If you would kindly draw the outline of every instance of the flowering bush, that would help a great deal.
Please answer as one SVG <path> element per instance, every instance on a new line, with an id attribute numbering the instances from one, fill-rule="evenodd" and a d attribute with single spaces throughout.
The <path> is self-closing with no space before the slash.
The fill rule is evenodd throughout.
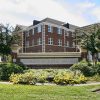
<path id="1" fill-rule="evenodd" d="M 36 82 L 36 78 L 35 78 L 33 73 L 26 73 L 24 74 L 12 74 L 10 77 L 10 81 L 14 83 L 15 84 L 35 84 Z"/>
<path id="2" fill-rule="evenodd" d="M 65 70 L 66 69 L 62 70 L 55 70 L 57 71 L 51 70 L 47 70 L 41 69 L 43 70 L 32 70 L 28 71 L 30 70 L 27 71 L 23 74 L 12 74 L 10 77 L 10 81 L 14 83 L 15 84 L 31 84 L 40 83 L 53 82 L 57 84 L 64 85 L 70 84 L 74 84 L 85 83 L 87 80 L 85 76 L 79 71 L 75 71 Z"/>
<path id="3" fill-rule="evenodd" d="M 58 73 L 56 76 L 55 74 L 54 81 L 56 84 L 66 85 L 69 84 L 73 84 L 86 83 L 87 79 L 86 78 L 83 74 L 74 72 L 62 72 Z"/>

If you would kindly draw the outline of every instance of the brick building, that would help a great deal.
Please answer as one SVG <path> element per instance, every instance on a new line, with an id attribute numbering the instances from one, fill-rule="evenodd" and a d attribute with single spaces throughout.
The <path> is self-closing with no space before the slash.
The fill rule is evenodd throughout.
<path id="1" fill-rule="evenodd" d="M 63 22 L 49 18 L 47 18 L 40 21 L 35 20 L 33 21 L 33 25 L 29 26 L 21 26 L 17 25 L 16 29 L 15 34 L 19 34 L 21 36 L 22 40 L 19 45 L 19 47 L 17 50 L 17 55 L 14 56 L 14 61 L 18 60 L 27 65 L 32 66 L 63 66 L 65 67 L 73 64 L 77 62 L 78 62 L 81 57 L 81 53 L 78 51 L 80 51 L 77 47 L 75 39 L 76 35 L 75 33 L 75 29 L 79 27 L 72 25 L 68 23 Z"/>
<path id="2" fill-rule="evenodd" d="M 48 18 L 45 19 L 41 21 L 33 21 L 33 25 L 26 28 L 24 32 L 23 30 L 23 35 L 22 37 L 23 41 L 22 48 L 23 48 L 22 52 L 26 53 L 43 52 L 73 52 L 77 51 L 76 47 L 75 36 L 75 31 L 74 33 L 76 26 L 68 24 L 68 22 L 66 25 L 66 23 L 55 20 Z"/>

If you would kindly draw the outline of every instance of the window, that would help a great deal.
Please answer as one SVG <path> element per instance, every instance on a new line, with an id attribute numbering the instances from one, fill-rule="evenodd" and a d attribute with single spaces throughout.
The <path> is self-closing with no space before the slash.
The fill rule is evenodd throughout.
<path id="1" fill-rule="evenodd" d="M 72 46 L 75 47 L 75 42 L 73 42 Z"/>
<path id="2" fill-rule="evenodd" d="M 62 34 L 62 29 L 61 28 L 57 28 L 57 32 L 58 34 Z"/>
<path id="3" fill-rule="evenodd" d="M 38 33 L 42 32 L 41 31 L 41 25 L 39 25 L 38 28 Z"/>
<path id="4" fill-rule="evenodd" d="M 49 24 L 48 27 L 48 32 L 52 32 L 52 28 Z"/>
<path id="5" fill-rule="evenodd" d="M 58 39 L 58 46 L 62 46 L 62 40 L 60 39 Z"/>
<path id="6" fill-rule="evenodd" d="M 33 28 L 32 34 L 34 35 L 34 30 Z"/>
<path id="7" fill-rule="evenodd" d="M 40 37 L 37 42 L 38 42 L 38 45 L 42 45 L 42 39 Z"/>
<path id="8" fill-rule="evenodd" d="M 48 43 L 49 45 L 53 45 L 53 38 L 48 38 Z"/>
<path id="9" fill-rule="evenodd" d="M 34 46 L 34 38 L 32 41 L 32 46 Z"/>
<path id="10" fill-rule="evenodd" d="M 66 45 L 65 43 L 66 47 L 69 47 L 69 41 L 66 41 Z"/>
<path id="11" fill-rule="evenodd" d="M 65 36 L 69 36 L 69 32 L 65 30 Z"/>
<path id="12" fill-rule="evenodd" d="M 72 33 L 72 37 L 75 37 L 75 33 Z"/>
<path id="13" fill-rule="evenodd" d="M 26 31 L 26 35 L 28 38 L 29 34 L 29 31 Z"/>
<path id="14" fill-rule="evenodd" d="M 26 41 L 26 47 L 29 47 L 29 41 Z"/>

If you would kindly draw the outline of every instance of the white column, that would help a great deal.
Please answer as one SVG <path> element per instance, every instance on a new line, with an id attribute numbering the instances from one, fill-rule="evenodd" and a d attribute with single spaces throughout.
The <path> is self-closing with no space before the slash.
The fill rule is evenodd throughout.
<path id="1" fill-rule="evenodd" d="M 66 46 L 65 41 L 65 35 L 66 31 L 64 29 L 64 52 L 66 52 L 66 49 L 65 44 Z"/>
<path id="2" fill-rule="evenodd" d="M 42 24 L 42 52 L 45 52 L 45 24 Z"/>
<path id="3" fill-rule="evenodd" d="M 22 30 L 22 54 L 23 52 L 23 34 L 24 34 Z"/>

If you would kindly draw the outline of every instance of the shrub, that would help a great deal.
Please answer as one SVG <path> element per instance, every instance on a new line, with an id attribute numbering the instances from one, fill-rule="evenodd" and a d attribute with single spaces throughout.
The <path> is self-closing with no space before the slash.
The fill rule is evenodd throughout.
<path id="1" fill-rule="evenodd" d="M 58 84 L 62 85 L 73 84 L 85 83 L 86 81 L 86 79 L 84 75 L 80 73 L 69 71 L 61 71 L 63 72 L 58 72 L 58 73 L 56 76 L 55 74 L 54 81 L 57 85 Z"/>
<path id="2" fill-rule="evenodd" d="M 100 63 L 99 61 L 96 65 L 97 69 L 97 72 L 100 76 Z"/>
<path id="3" fill-rule="evenodd" d="M 42 70 L 39 70 L 34 73 L 36 77 L 37 81 L 37 82 L 42 83 L 43 83 L 47 82 L 47 78 L 48 74 L 47 72 Z"/>
<path id="4" fill-rule="evenodd" d="M 27 72 L 33 72 L 31 73 L 35 74 L 36 77 L 38 82 L 44 83 L 45 82 L 53 82 L 54 76 L 57 74 L 58 70 L 56 69 L 31 69 L 23 71 L 26 73 Z"/>
<path id="5" fill-rule="evenodd" d="M 14 73 L 22 73 L 23 71 L 23 69 L 19 66 L 13 63 L 4 63 L 0 64 L 0 79 L 3 80 L 8 80 L 11 74 Z"/>
<path id="6" fill-rule="evenodd" d="M 20 65 L 18 66 L 22 67 L 23 70 L 27 70 L 29 68 L 21 62 L 17 62 L 14 64 Z"/>
<path id="7" fill-rule="evenodd" d="M 84 60 L 76 64 L 74 64 L 71 68 L 71 70 L 79 70 L 86 76 L 92 76 L 96 74 L 97 72 L 97 68 L 90 63 Z"/>
<path id="8" fill-rule="evenodd" d="M 14 83 L 15 84 L 28 84 L 32 85 L 36 84 L 36 79 L 33 73 L 29 72 L 31 73 L 19 74 L 12 74 L 10 77 L 10 81 Z"/>
<path id="9" fill-rule="evenodd" d="M 88 81 L 89 81 L 92 82 L 90 81 L 94 82 L 92 81 L 96 82 L 100 82 L 100 75 L 98 74 L 95 75 L 91 77 L 88 77 Z"/>

